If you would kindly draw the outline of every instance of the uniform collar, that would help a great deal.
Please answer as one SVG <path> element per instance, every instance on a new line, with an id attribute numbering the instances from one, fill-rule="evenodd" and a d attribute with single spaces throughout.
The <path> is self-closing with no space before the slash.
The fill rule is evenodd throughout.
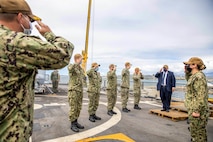
<path id="1" fill-rule="evenodd" d="M 6 26 L 4 25 L 0 25 L 1 28 L 5 30 L 11 30 Z"/>

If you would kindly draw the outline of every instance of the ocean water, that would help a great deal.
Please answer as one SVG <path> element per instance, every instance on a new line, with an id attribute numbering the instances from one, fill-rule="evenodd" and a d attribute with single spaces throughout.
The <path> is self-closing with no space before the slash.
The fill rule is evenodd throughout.
<path id="1" fill-rule="evenodd" d="M 156 86 L 157 82 L 157 79 L 143 79 L 142 82 L 144 85 L 144 87 L 149 86 Z M 61 75 L 60 78 L 60 84 L 68 84 L 69 80 L 69 77 L 65 75 Z M 186 81 L 184 80 L 176 80 L 176 85 L 178 86 L 182 86 L 186 85 Z M 102 86 L 106 85 L 107 80 L 105 76 L 103 76 L 102 79 Z M 119 76 L 117 80 L 118 84 L 122 83 L 121 82 L 121 78 Z M 130 86 L 134 85 L 133 84 L 133 80 L 131 78 L 130 80 Z M 51 82 L 49 78 L 50 77 L 46 77 L 46 82 L 50 82 L 49 83 Z"/>
<path id="2" fill-rule="evenodd" d="M 144 89 L 152 87 L 153 88 L 155 88 L 157 84 L 157 82 L 158 80 L 154 78 L 150 79 L 144 79 L 140 82 L 142 82 L 142 86 Z M 173 97 L 178 98 L 179 98 L 183 99 L 185 95 L 185 92 L 183 91 L 176 91 L 174 92 L 173 93 Z M 69 76 L 65 75 L 61 75 L 60 77 L 60 81 L 59 84 L 68 84 L 69 80 Z M 178 87 L 182 87 L 184 88 L 186 84 L 186 80 L 176 80 L 176 86 Z M 107 82 L 106 76 L 103 76 L 102 79 L 102 88 L 106 88 Z M 49 75 L 45 75 L 45 83 L 51 83 L 51 81 Z M 130 82 L 130 89 L 134 88 L 133 87 L 133 81 L 131 77 Z M 118 75 L 118 77 L 117 81 L 119 86 L 121 83 L 121 79 Z M 213 98 L 213 94 L 210 94 L 209 97 Z"/>

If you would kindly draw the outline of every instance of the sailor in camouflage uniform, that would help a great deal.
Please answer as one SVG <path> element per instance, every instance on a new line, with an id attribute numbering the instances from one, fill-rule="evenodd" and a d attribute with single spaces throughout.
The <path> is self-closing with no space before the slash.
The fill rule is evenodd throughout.
<path id="1" fill-rule="evenodd" d="M 23 0 L 0 0 L 0 71 L 0 138 L 0 142 L 28 142 L 29 138 L 32 134 L 33 124 L 34 87 L 35 77 L 38 69 L 57 69 L 62 68 L 68 64 L 69 62 L 74 48 L 72 43 L 61 37 L 55 36 L 49 27 L 40 21 L 41 19 L 33 14 L 28 4 Z M 31 22 L 38 21 L 36 27 L 39 32 L 47 41 L 42 41 L 39 37 L 27 35 L 31 33 Z"/>
<path id="2" fill-rule="evenodd" d="M 142 79 L 144 78 L 141 72 L 139 71 L 142 71 L 138 68 L 135 68 L 135 73 L 133 75 L 133 86 L 134 100 L 134 109 L 141 110 L 141 106 L 140 108 L 139 105 L 141 94 L 141 79 Z"/>
<path id="3" fill-rule="evenodd" d="M 114 111 L 113 110 L 113 109 L 116 103 L 117 97 L 117 82 L 116 67 L 114 64 L 112 64 L 109 66 L 109 70 L 107 74 L 107 94 L 108 104 L 107 108 L 108 110 L 107 114 L 111 116 L 114 114 L 118 114 Z"/>
<path id="4" fill-rule="evenodd" d="M 60 80 L 60 76 L 58 72 L 58 70 L 56 70 L 51 73 L 51 78 L 52 84 L 53 92 L 56 92 L 54 93 L 58 92 L 58 85 Z"/>
<path id="5" fill-rule="evenodd" d="M 70 118 L 71 124 L 71 130 L 73 130 L 75 132 L 79 132 L 79 129 L 84 129 L 84 126 L 80 125 L 77 120 L 80 114 L 81 108 L 82 110 L 83 92 L 83 81 L 85 77 L 84 72 L 84 71 L 81 66 L 82 60 L 82 56 L 79 54 L 75 54 L 74 58 L 75 62 L 74 64 L 70 64 L 68 67 L 69 74 L 70 80 L 69 78 L 68 93 L 68 99 L 70 107 L 69 120 Z"/>
<path id="6" fill-rule="evenodd" d="M 101 85 L 102 79 L 99 72 L 98 73 L 99 67 L 100 65 L 96 63 L 92 63 L 91 69 L 87 71 L 87 75 L 89 80 L 88 93 L 89 103 L 88 107 L 89 119 L 91 122 L 95 122 L 97 120 L 101 120 L 101 118 L 96 115 L 97 107 L 98 109 L 100 95 Z"/>
<path id="7" fill-rule="evenodd" d="M 206 67 L 201 59 L 197 57 L 191 57 L 188 62 L 184 62 L 185 66 L 185 70 L 187 83 L 187 90 L 185 98 L 185 105 L 188 111 L 188 115 L 190 124 L 191 140 L 193 142 L 207 142 L 207 135 L 206 128 L 208 120 L 209 113 L 208 98 L 208 93 L 207 82 L 205 74 L 202 72 Z"/>
<path id="8" fill-rule="evenodd" d="M 125 63 L 125 67 L 122 71 L 122 75 L 121 73 L 122 78 L 121 89 L 121 93 L 122 107 L 122 111 L 125 112 L 129 112 L 131 111 L 127 108 L 127 104 L 129 96 L 130 79 L 130 74 L 129 69 L 131 68 L 131 64 L 128 62 Z"/>

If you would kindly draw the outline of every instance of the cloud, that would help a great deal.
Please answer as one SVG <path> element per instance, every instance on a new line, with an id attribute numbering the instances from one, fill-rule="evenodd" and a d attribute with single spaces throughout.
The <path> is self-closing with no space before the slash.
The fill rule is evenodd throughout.
<path id="1" fill-rule="evenodd" d="M 213 3 L 211 0 L 196 1 L 192 0 L 175 0 L 171 1 L 167 0 L 117 0 L 113 1 L 105 0 L 93 0 L 91 20 L 90 30 L 89 51 L 88 68 L 93 61 L 101 64 L 101 72 L 104 76 L 108 70 L 108 64 L 115 63 L 118 67 L 118 73 L 119 75 L 126 61 L 130 61 L 133 65 L 131 71 L 132 73 L 135 67 L 141 67 L 146 74 L 152 74 L 159 70 L 164 64 L 168 64 L 170 69 L 175 72 L 179 73 L 183 72 L 183 66 L 182 62 L 193 56 L 201 57 L 207 65 L 207 72 L 213 71 L 213 59 L 212 55 L 213 41 L 213 31 L 212 27 L 213 23 L 213 11 L 212 7 Z M 47 0 L 27 0 L 31 6 L 34 13 L 42 18 L 45 23 L 49 25 L 56 35 L 59 35 L 64 37 L 71 41 L 75 46 L 74 54 L 77 53 L 81 53 L 85 46 L 85 40 L 87 16 L 88 1 L 82 0 L 65 0 L 61 1 L 57 0 L 51 0 L 51 2 Z M 60 70 L 65 74 L 67 74 L 67 68 Z M 39 35 L 34 29 L 34 34 Z"/>

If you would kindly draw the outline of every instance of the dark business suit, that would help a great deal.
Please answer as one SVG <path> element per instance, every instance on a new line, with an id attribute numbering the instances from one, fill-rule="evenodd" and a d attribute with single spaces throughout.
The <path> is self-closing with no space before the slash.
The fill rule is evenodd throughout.
<path id="1" fill-rule="evenodd" d="M 163 104 L 163 109 L 165 110 L 169 110 L 170 106 L 172 91 L 172 87 L 175 87 L 176 85 L 176 80 L 174 75 L 173 72 L 169 71 L 167 71 L 167 75 L 165 80 L 165 84 L 164 85 L 163 76 L 165 72 L 160 72 L 156 73 L 155 77 L 158 78 L 157 89 L 158 90 L 160 90 L 160 94 L 161 100 Z"/>

